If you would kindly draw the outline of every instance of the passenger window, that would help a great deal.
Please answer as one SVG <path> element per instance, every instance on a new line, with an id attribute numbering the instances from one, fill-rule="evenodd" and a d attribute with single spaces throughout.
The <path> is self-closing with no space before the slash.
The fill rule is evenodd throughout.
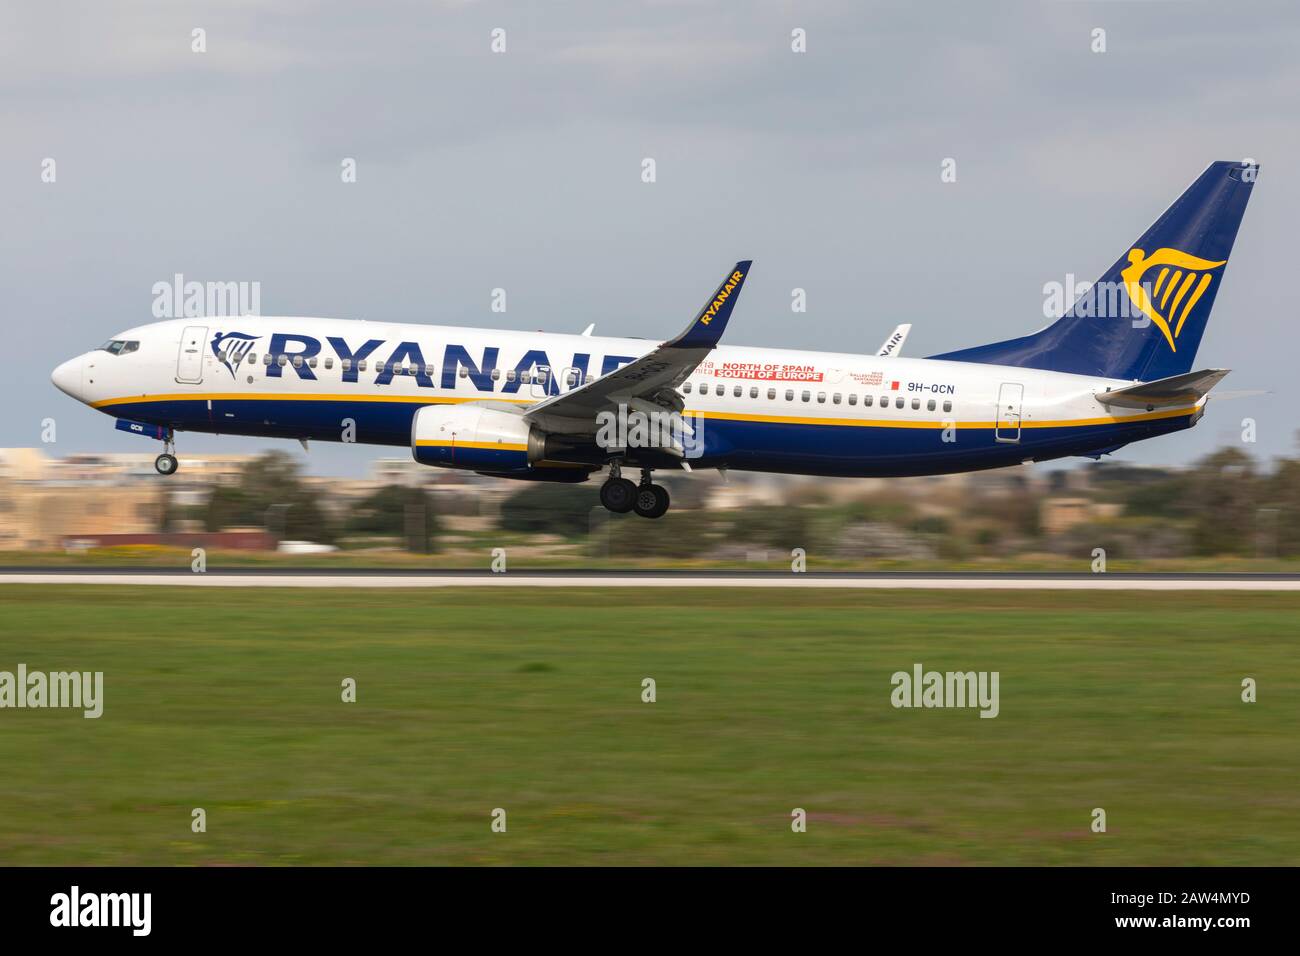
<path id="1" fill-rule="evenodd" d="M 357 362 L 357 369 L 360 371 L 365 371 L 367 367 L 367 360 L 362 359 Z"/>
<path id="2" fill-rule="evenodd" d="M 777 392 L 775 388 L 769 388 L 767 392 L 767 400 L 775 400 L 777 396 Z"/>
<path id="3" fill-rule="evenodd" d="M 857 404 L 857 397 L 856 393 L 850 393 L 848 396 L 848 405 L 852 406 Z"/>
<path id="4" fill-rule="evenodd" d="M 715 394 L 720 397 L 725 395 L 725 386 L 720 383 L 715 386 Z"/>
<path id="5" fill-rule="evenodd" d="M 785 393 L 785 400 L 789 402 L 794 400 L 794 391 L 789 389 Z"/>
<path id="6" fill-rule="evenodd" d="M 572 388 L 578 386 L 580 374 L 578 370 L 573 370 L 568 373 L 567 380 L 568 387 Z"/>
<path id="7" fill-rule="evenodd" d="M 841 403 L 841 393 L 834 393 L 832 397 L 832 402 L 837 405 Z"/>
<path id="8" fill-rule="evenodd" d="M 754 399 L 758 398 L 759 392 L 758 388 L 751 386 L 750 391 L 750 398 Z"/>
<path id="9" fill-rule="evenodd" d="M 529 372 L 521 372 L 519 378 L 520 382 L 524 384 L 530 384 L 532 380 L 532 374 Z"/>
<path id="10" fill-rule="evenodd" d="M 308 366 L 313 369 L 317 367 L 317 357 L 311 357 L 308 361 Z"/>
<path id="11" fill-rule="evenodd" d="M 287 362 L 287 357 L 284 355 L 280 355 L 276 357 L 276 364 L 280 367 L 286 366 Z"/>
<path id="12" fill-rule="evenodd" d="M 801 400 L 806 403 L 810 401 L 811 397 L 810 391 L 804 390 L 801 394 Z"/>
<path id="13" fill-rule="evenodd" d="M 549 369 L 545 367 L 539 367 L 536 374 L 535 379 L 538 384 L 546 384 L 549 374 Z M 467 374 L 466 370 L 462 369 L 462 378 Z"/>
<path id="14" fill-rule="evenodd" d="M 921 403 L 919 398 L 913 398 L 911 402 L 911 408 L 914 410 L 919 410 Z"/>
<path id="15" fill-rule="evenodd" d="M 817 399 L 818 403 L 825 403 L 826 399 L 826 393 L 820 391 L 817 395 Z"/>
<path id="16" fill-rule="evenodd" d="M 340 362 L 341 370 L 345 371 L 350 371 L 352 366 L 352 360 L 347 358 L 343 358 Z"/>
<path id="17" fill-rule="evenodd" d="M 741 385 L 736 385 L 733 389 L 733 397 L 742 397 L 743 389 Z"/>
<path id="18" fill-rule="evenodd" d="M 303 364 L 303 360 L 301 355 L 295 355 L 293 358 L 293 364 L 295 368 L 302 368 Z"/>
<path id="19" fill-rule="evenodd" d="M 863 403 L 864 407 L 869 407 L 873 405 L 874 401 L 874 396 L 870 395 L 863 395 Z"/>
<path id="20" fill-rule="evenodd" d="M 490 377 L 492 381 L 497 381 L 500 377 L 500 372 L 498 368 L 493 368 L 490 373 Z"/>
<path id="21" fill-rule="evenodd" d="M 461 378 L 466 378 L 468 374 L 467 368 L 463 367 L 458 367 L 458 376 Z M 541 380 L 539 377 L 539 381 Z"/>
<path id="22" fill-rule="evenodd" d="M 952 402 L 946 400 L 943 404 L 943 412 L 950 412 L 952 409 Z"/>
<path id="23" fill-rule="evenodd" d="M 880 407 L 883 409 L 887 409 L 889 406 L 889 395 L 882 395 L 880 399 Z"/>
<path id="24" fill-rule="evenodd" d="M 427 376 L 433 376 L 435 370 L 433 365 L 424 365 L 424 371 Z"/>
<path id="25" fill-rule="evenodd" d="M 333 368 L 333 357 L 326 357 L 324 361 L 324 369 L 329 370 Z"/>
<path id="26" fill-rule="evenodd" d="M 263 365 L 270 366 L 272 357 L 270 353 L 263 354 Z"/>
<path id="27" fill-rule="evenodd" d="M 516 381 L 517 375 L 516 371 L 512 369 L 506 372 L 506 382 L 512 382 Z"/>
<path id="28" fill-rule="evenodd" d="M 898 410 L 904 408 L 905 404 L 905 400 L 903 396 L 898 396 L 895 400 L 895 406 Z"/>
<path id="29" fill-rule="evenodd" d="M 933 412 L 936 408 L 936 402 L 933 398 L 927 401 L 927 410 Z"/>
<path id="30" fill-rule="evenodd" d="M 683 384 L 683 392 L 687 394 L 692 394 L 692 383 L 688 381 Z"/>

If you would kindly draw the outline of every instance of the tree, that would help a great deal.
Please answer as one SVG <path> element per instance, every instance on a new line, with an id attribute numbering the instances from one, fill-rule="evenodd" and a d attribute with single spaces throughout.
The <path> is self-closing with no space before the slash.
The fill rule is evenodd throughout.
<path id="1" fill-rule="evenodd" d="M 282 540 L 307 540 L 331 544 L 336 538 L 336 526 L 319 504 L 319 495 L 304 486 L 300 477 L 298 464 L 286 452 L 267 452 L 251 460 L 244 466 L 236 485 L 214 487 L 206 506 L 205 525 L 210 532 L 236 526 L 264 528 Z"/>
<path id="2" fill-rule="evenodd" d="M 591 509 L 598 506 L 598 500 L 591 485 L 547 482 L 536 482 L 528 485 L 504 501 L 501 506 L 499 526 L 504 531 L 520 533 L 549 533 L 571 538 L 583 538 L 589 533 Z"/>
<path id="3" fill-rule="evenodd" d="M 353 534 L 402 537 L 408 550 L 426 552 L 434 550 L 435 539 L 439 527 L 433 500 L 423 488 L 395 485 L 387 485 L 376 490 L 357 505 L 347 522 L 347 532 Z"/>
<path id="4" fill-rule="evenodd" d="M 1206 555 L 1233 554 L 1251 554 L 1255 551 L 1256 513 L 1263 503 L 1261 494 L 1263 488 L 1256 472 L 1254 459 L 1240 448 L 1228 447 L 1214 452 L 1197 463 L 1190 472 L 1185 492 L 1185 507 L 1191 516 L 1192 549 L 1196 553 Z"/>

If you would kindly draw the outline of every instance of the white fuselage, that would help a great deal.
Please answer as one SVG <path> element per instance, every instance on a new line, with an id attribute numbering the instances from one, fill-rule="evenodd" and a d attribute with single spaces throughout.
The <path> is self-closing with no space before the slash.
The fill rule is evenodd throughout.
<path id="1" fill-rule="evenodd" d="M 139 344 L 119 354 L 96 349 L 56 369 L 54 383 L 74 397 L 115 417 L 183 430 L 340 440 L 350 420 L 358 443 L 407 444 L 413 411 L 424 405 L 487 401 L 526 406 L 632 361 L 656 347 L 650 340 L 312 318 L 236 317 L 167 320 L 123 331 L 113 341 Z M 1108 409 L 1094 394 L 1132 383 L 1104 378 L 965 362 L 721 345 L 679 386 L 686 409 L 707 423 L 702 465 L 813 474 L 903 474 L 966 470 L 1101 450 L 1193 424 L 1202 405 L 1156 411 Z"/>

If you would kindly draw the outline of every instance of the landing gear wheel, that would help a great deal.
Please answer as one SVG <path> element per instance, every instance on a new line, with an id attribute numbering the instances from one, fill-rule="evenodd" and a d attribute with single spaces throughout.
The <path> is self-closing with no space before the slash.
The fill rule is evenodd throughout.
<path id="1" fill-rule="evenodd" d="M 602 505 L 610 511 L 616 513 L 625 513 L 633 509 L 637 495 L 637 488 L 630 480 L 622 478 L 611 478 L 600 488 L 600 500 Z"/>
<path id="2" fill-rule="evenodd" d="M 638 515 L 652 519 L 661 517 L 669 510 L 670 500 L 667 490 L 661 486 L 655 484 L 643 485 L 638 489 L 633 507 Z"/>
<path id="3" fill-rule="evenodd" d="M 155 461 L 155 468 L 160 475 L 169 476 L 175 473 L 179 467 L 178 461 L 174 455 L 167 453 L 163 453 L 158 456 Z"/>

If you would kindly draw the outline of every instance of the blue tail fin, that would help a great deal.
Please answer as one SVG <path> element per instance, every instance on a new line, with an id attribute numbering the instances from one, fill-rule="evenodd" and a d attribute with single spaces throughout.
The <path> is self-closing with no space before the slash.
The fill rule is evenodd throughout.
<path id="1" fill-rule="evenodd" d="M 995 364 L 1135 380 L 1152 380 L 1190 371 L 1230 255 L 1259 167 L 1221 160 L 1213 163 L 1180 197 L 1058 321 L 1039 332 L 1003 342 L 932 356 L 937 359 Z"/>

